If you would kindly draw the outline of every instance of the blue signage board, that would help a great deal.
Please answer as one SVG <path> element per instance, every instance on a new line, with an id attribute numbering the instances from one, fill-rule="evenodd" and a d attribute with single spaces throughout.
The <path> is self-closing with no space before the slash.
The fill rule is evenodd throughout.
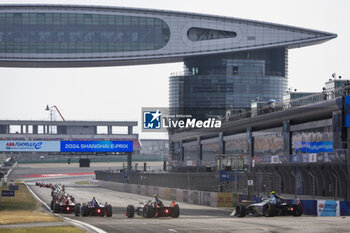
<path id="1" fill-rule="evenodd" d="M 340 205 L 339 201 L 331 200 L 317 200 L 317 215 L 320 216 L 340 216 Z"/>
<path id="2" fill-rule="evenodd" d="M 220 173 L 220 182 L 236 181 L 234 180 L 236 180 L 235 176 L 235 172 L 233 171 L 229 171 L 221 170 Z M 241 175 L 242 177 L 241 171 L 238 171 L 237 174 L 237 181 L 240 181 L 241 179 Z"/>
<path id="3" fill-rule="evenodd" d="M 325 141 L 313 142 L 301 141 L 301 144 L 296 147 L 296 153 L 301 153 L 299 152 L 308 153 L 314 153 L 329 152 L 333 152 L 333 142 L 331 141 Z"/>
<path id="4" fill-rule="evenodd" d="M 61 141 L 61 147 L 60 151 L 63 152 L 132 152 L 133 150 L 133 141 Z"/>
<path id="5" fill-rule="evenodd" d="M 6 197 L 14 197 L 15 195 L 15 191 L 11 190 L 2 190 L 1 195 L 1 196 Z"/>
<path id="6" fill-rule="evenodd" d="M 345 117 L 344 121 L 345 127 L 350 127 L 350 97 L 349 95 L 345 95 L 344 106 L 344 119 Z"/>
<path id="7" fill-rule="evenodd" d="M 220 173 L 220 182 L 225 182 L 230 180 L 230 179 L 229 175 L 227 171 L 221 170 Z"/>
<path id="8" fill-rule="evenodd" d="M 0 151 L 26 152 L 133 152 L 133 141 L 0 141 Z"/>
<path id="9" fill-rule="evenodd" d="M 18 186 L 16 185 L 11 185 L 10 187 L 9 185 L 9 190 L 18 190 Z"/>

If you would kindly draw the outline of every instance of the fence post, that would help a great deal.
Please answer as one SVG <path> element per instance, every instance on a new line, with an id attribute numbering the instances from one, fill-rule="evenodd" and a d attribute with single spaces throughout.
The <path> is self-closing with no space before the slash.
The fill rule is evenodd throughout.
<path id="1" fill-rule="evenodd" d="M 295 185 L 294 183 L 295 187 L 295 198 L 297 198 L 297 181 L 295 173 L 292 171 L 291 170 L 291 174 L 294 178 L 295 182 L 294 181 Z"/>
<path id="2" fill-rule="evenodd" d="M 338 180 L 337 176 L 333 173 L 331 173 L 335 178 L 336 182 L 335 183 L 334 198 L 336 201 L 337 194 L 337 190 Z"/>

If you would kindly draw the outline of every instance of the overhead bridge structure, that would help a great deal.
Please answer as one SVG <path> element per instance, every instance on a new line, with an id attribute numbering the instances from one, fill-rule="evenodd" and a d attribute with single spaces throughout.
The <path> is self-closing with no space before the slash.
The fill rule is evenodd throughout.
<path id="1" fill-rule="evenodd" d="M 183 61 L 187 57 L 228 53 L 251 50 L 282 47 L 289 49 L 318 44 L 336 37 L 336 34 L 307 29 L 270 23 L 212 15 L 145 9 L 114 7 L 61 5 L 0 5 L 0 66 L 15 67 L 85 67 L 151 64 Z"/>

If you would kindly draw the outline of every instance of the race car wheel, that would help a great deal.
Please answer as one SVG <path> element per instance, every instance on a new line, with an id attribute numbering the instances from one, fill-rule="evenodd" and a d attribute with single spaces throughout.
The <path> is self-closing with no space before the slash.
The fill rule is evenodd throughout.
<path id="1" fill-rule="evenodd" d="M 172 211 L 172 217 L 174 218 L 178 218 L 180 214 L 180 212 L 179 205 L 177 204 L 175 204 Z"/>
<path id="2" fill-rule="evenodd" d="M 54 203 L 54 208 L 53 212 L 55 213 L 59 213 L 60 211 L 60 206 L 56 203 Z"/>
<path id="3" fill-rule="evenodd" d="M 51 200 L 50 207 L 51 211 L 55 211 L 53 210 L 54 206 L 53 208 L 54 204 L 54 202 L 55 201 Z"/>
<path id="4" fill-rule="evenodd" d="M 128 205 L 127 207 L 127 211 L 126 216 L 129 218 L 133 218 L 134 216 L 134 206 L 132 205 Z"/>
<path id="5" fill-rule="evenodd" d="M 152 205 L 145 205 L 144 208 L 144 217 L 149 218 L 150 218 L 154 217 L 154 209 Z"/>
<path id="6" fill-rule="evenodd" d="M 303 207 L 302 202 L 299 202 L 298 205 L 295 205 L 293 211 L 292 215 L 296 217 L 298 217 L 302 215 L 303 213 Z"/>
<path id="7" fill-rule="evenodd" d="M 236 216 L 241 217 L 245 217 L 246 215 L 246 207 L 243 205 L 237 205 L 236 208 Z"/>
<path id="8" fill-rule="evenodd" d="M 146 204 L 143 208 L 143 214 L 142 212 L 143 217 L 147 218 L 148 216 L 147 217 L 147 213 L 148 207 L 147 209 Z"/>
<path id="9" fill-rule="evenodd" d="M 263 213 L 265 217 L 271 217 L 275 216 L 276 208 L 275 210 L 275 205 L 271 203 L 266 203 L 268 204 L 264 205 L 263 209 Z"/>
<path id="10" fill-rule="evenodd" d="M 112 217 L 112 207 L 109 203 L 107 206 L 106 204 L 106 216 L 108 217 Z"/>
<path id="11" fill-rule="evenodd" d="M 75 207 L 75 216 L 80 216 L 80 206 L 81 208 L 80 204 L 77 204 Z"/>
<path id="12" fill-rule="evenodd" d="M 87 205 L 83 205 L 81 212 L 83 213 L 81 213 L 83 217 L 84 215 L 84 217 L 89 215 L 88 205 L 87 207 Z"/>

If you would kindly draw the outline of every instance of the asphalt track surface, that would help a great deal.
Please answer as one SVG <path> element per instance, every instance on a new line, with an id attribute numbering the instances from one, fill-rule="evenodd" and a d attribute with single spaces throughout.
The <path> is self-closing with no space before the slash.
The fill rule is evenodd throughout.
<path id="1" fill-rule="evenodd" d="M 113 207 L 113 215 L 111 218 L 103 217 L 77 217 L 73 214 L 61 214 L 62 216 L 88 223 L 107 232 L 140 232 L 144 233 L 157 232 L 193 232 L 198 233 L 211 232 L 242 232 L 246 233 L 265 232 L 296 232 L 300 233 L 305 232 L 309 233 L 350 232 L 350 217 L 325 217 L 303 216 L 299 217 L 285 216 L 268 218 L 264 217 L 256 217 L 248 216 L 244 218 L 233 217 L 229 217 L 230 210 L 226 208 L 217 208 L 195 205 L 184 203 L 178 203 L 180 207 L 180 217 L 176 219 L 170 218 L 146 219 L 142 217 L 137 217 L 130 219 L 126 218 L 124 214 L 127 205 L 130 204 L 137 206 L 139 202 L 151 199 L 150 197 L 104 189 L 94 185 L 76 185 L 75 181 L 88 180 L 93 176 L 58 177 L 44 178 L 39 180 L 46 182 L 65 184 L 67 192 L 75 197 L 76 201 L 81 203 L 85 203 L 91 200 L 94 195 L 100 203 L 109 202 Z M 31 182 L 28 177 L 25 179 L 32 189 L 43 201 L 49 204 L 51 200 L 50 189 L 40 188 L 34 185 L 35 177 Z M 31 174 L 37 174 L 39 170 L 34 169 L 33 171 L 29 170 L 25 172 L 21 172 L 21 176 Z M 57 167 L 52 173 L 61 173 Z M 162 200 L 166 204 L 170 204 L 170 201 Z M 44 170 L 49 168 L 42 168 Z"/>
<path id="2" fill-rule="evenodd" d="M 13 170 L 8 179 L 13 179 L 13 180 L 26 178 L 26 176 L 31 176 L 33 177 L 43 175 L 52 175 L 52 177 L 60 177 L 56 174 L 72 174 L 70 175 L 85 173 L 85 175 L 90 175 L 87 173 L 93 174 L 95 170 L 119 170 L 123 168 L 123 163 L 125 166 L 125 163 L 119 162 L 104 162 L 100 163 L 91 163 L 90 167 L 86 168 L 82 167 L 82 168 L 78 166 L 78 163 L 73 163 L 69 165 L 66 163 L 49 163 L 27 164 L 18 164 Z M 158 171 L 158 170 L 162 169 L 163 163 L 161 162 L 147 162 L 147 167 L 152 170 Z M 139 162 L 138 165 L 139 170 L 143 168 L 143 163 Z M 133 163 L 133 167 L 136 165 Z"/>

